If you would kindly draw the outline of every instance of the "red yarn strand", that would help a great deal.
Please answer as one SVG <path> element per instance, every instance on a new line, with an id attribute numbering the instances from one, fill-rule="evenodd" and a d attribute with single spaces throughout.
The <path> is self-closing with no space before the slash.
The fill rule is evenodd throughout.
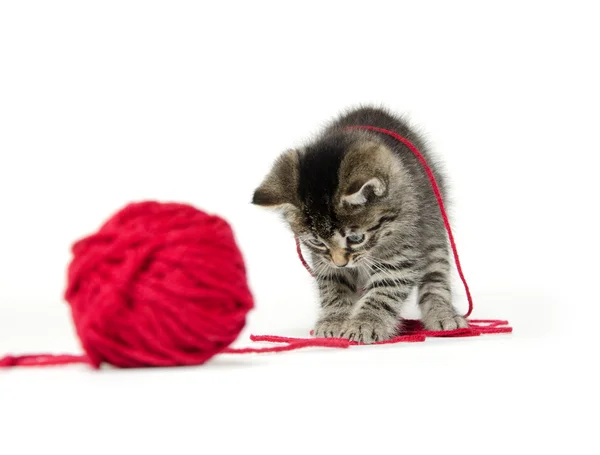
<path id="1" fill-rule="evenodd" d="M 429 338 L 460 337 L 468 337 L 479 336 L 485 334 L 489 334 L 512 333 L 512 327 L 509 327 L 507 321 L 495 320 L 468 320 L 470 327 L 447 331 L 430 331 L 423 328 L 421 320 L 403 320 L 403 325 L 400 330 L 401 334 L 391 339 L 373 343 L 374 345 L 385 344 L 393 344 L 405 342 L 422 342 Z M 285 337 L 269 335 L 254 335 L 250 337 L 252 341 L 259 341 L 279 343 L 294 343 L 307 340 L 314 340 L 314 338 L 301 338 Z M 360 343 L 353 341 L 348 343 L 350 346 L 359 345 Z M 328 338 L 328 340 L 338 340 L 335 338 Z"/>
<path id="2" fill-rule="evenodd" d="M 84 355 L 61 355 L 39 354 L 40 355 L 30 354 L 32 355 L 6 356 L 0 359 L 0 368 L 5 367 L 15 367 L 17 366 L 28 367 L 53 366 L 75 364 L 91 364 L 88 357 Z"/>
<path id="3" fill-rule="evenodd" d="M 302 253 L 301 246 L 299 239 L 295 236 L 296 250 L 298 255 L 301 262 L 304 267 L 312 277 L 315 277 L 314 273 L 311 268 L 308 264 L 304 257 Z"/>
<path id="4" fill-rule="evenodd" d="M 402 334 L 388 340 L 372 343 L 376 345 L 395 344 L 407 342 L 424 342 L 427 338 L 464 337 L 470 337 L 491 334 L 511 333 L 513 329 L 508 326 L 508 321 L 498 320 L 473 320 L 468 321 L 470 327 L 448 331 L 428 331 L 423 329 L 420 320 L 405 320 Z M 359 345 L 362 343 L 339 338 L 301 338 L 270 335 L 250 335 L 250 340 L 256 342 L 277 343 L 283 345 L 279 346 L 258 348 L 224 348 L 220 353 L 229 354 L 260 354 L 290 351 L 306 348 L 322 347 L 327 348 L 346 348 Z M 74 364 L 88 364 L 95 368 L 100 368 L 84 355 L 42 355 L 8 356 L 0 359 L 0 367 L 31 366 L 52 366 Z M 180 365 L 196 365 L 197 363 L 189 359 L 181 359 Z"/>
<path id="5" fill-rule="evenodd" d="M 281 352 L 295 350 L 308 347 L 345 348 L 348 348 L 351 344 L 349 340 L 337 338 L 286 338 L 286 341 L 282 341 L 282 337 L 264 335 L 266 336 L 257 336 L 251 337 L 252 341 L 286 343 L 282 346 L 266 348 L 229 348 L 224 350 L 223 353 L 236 354 L 260 353 Z"/>

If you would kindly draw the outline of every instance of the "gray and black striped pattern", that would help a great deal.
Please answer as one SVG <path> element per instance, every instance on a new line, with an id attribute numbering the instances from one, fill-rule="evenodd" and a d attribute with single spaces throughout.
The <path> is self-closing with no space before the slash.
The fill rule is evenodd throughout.
<path id="1" fill-rule="evenodd" d="M 431 167 L 444 197 L 446 193 L 444 177 L 422 138 L 402 119 L 380 108 L 364 107 L 345 113 L 333 122 L 312 142 L 281 154 L 270 171 L 254 194 L 253 203 L 279 210 L 295 234 L 310 252 L 311 262 L 316 273 L 322 311 L 315 326 L 315 335 L 322 337 L 343 337 L 366 343 L 386 340 L 396 335 L 401 327 L 400 310 L 409 295 L 416 286 L 423 324 L 429 330 L 451 330 L 468 325 L 451 304 L 450 259 L 447 238 L 440 212 L 429 181 L 420 165 L 409 149 L 394 139 L 377 132 L 343 129 L 352 125 L 371 125 L 392 130 L 407 138 L 417 146 Z"/>

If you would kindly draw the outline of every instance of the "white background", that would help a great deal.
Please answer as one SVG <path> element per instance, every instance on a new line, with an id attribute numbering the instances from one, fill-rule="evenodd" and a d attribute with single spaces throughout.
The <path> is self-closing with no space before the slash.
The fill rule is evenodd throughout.
<path id="1" fill-rule="evenodd" d="M 0 453 L 23 454 L 237 453 L 523 453 L 554 448 L 584 454 L 598 451 L 593 422 L 598 399 L 596 374 L 598 310 L 597 180 L 599 107 L 598 30 L 594 1 L 433 2 L 429 1 L 295 2 L 120 2 L 3 2 L 0 7 L 0 353 L 80 352 L 62 296 L 71 242 L 97 229 L 106 218 L 131 200 L 180 200 L 223 216 L 232 224 L 247 264 L 256 307 L 236 345 L 247 346 L 250 332 L 305 336 L 315 320 L 316 302 L 311 280 L 296 258 L 292 238 L 278 218 L 249 204 L 252 193 L 279 152 L 307 138 L 340 110 L 361 103 L 382 103 L 408 117 L 427 134 L 436 152 L 444 159 L 451 180 L 453 225 L 465 273 L 475 297 L 475 318 L 507 318 L 516 330 L 513 334 L 338 351 L 316 350 L 274 355 L 217 358 L 201 368 L 95 373 L 84 367 L 0 371 Z M 466 310 L 465 296 L 456 280 L 456 305 Z"/>

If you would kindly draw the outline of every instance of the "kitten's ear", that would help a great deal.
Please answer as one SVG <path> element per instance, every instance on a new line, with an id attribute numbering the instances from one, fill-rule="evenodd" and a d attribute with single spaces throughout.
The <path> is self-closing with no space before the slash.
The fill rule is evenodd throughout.
<path id="1" fill-rule="evenodd" d="M 294 150 L 288 150 L 280 155 L 275 162 L 273 166 L 260 185 L 254 192 L 252 202 L 255 205 L 272 208 L 282 208 L 289 205 L 297 205 L 298 160 L 298 151 Z"/>
<path id="2" fill-rule="evenodd" d="M 370 141 L 356 143 L 342 161 L 339 177 L 340 184 L 339 195 L 339 200 L 342 205 L 354 207 L 359 207 L 388 196 L 390 178 L 396 171 L 398 165 L 391 150 L 384 145 Z"/>
<path id="3" fill-rule="evenodd" d="M 355 206 L 363 205 L 370 201 L 371 201 L 384 195 L 386 191 L 386 185 L 383 180 L 377 177 L 373 177 L 365 181 L 361 180 L 357 181 L 350 186 L 345 195 L 341 197 L 342 202 Z"/>

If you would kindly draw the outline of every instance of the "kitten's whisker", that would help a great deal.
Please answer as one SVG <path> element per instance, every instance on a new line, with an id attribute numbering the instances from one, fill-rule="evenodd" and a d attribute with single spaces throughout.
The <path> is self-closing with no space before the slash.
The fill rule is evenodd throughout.
<path id="1" fill-rule="evenodd" d="M 392 272 L 382 267 L 380 262 L 371 256 L 365 257 L 370 263 L 371 266 L 377 271 L 383 274 L 385 278 L 386 278 L 398 285 L 404 284 L 404 279 L 394 276 Z"/>

